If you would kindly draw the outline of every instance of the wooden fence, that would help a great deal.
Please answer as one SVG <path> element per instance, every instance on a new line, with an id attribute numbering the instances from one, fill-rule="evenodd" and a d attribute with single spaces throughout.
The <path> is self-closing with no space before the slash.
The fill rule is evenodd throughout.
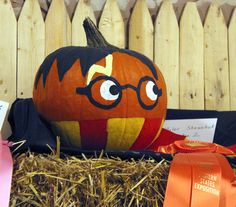
<path id="1" fill-rule="evenodd" d="M 120 47 L 124 47 L 127 39 L 128 48 L 143 53 L 153 60 L 160 68 L 164 75 L 167 84 L 168 94 L 168 108 L 232 110 L 236 110 L 236 14 L 235 10 L 227 27 L 221 10 L 217 4 L 211 4 L 203 25 L 195 3 L 187 2 L 178 23 L 172 4 L 169 0 L 164 1 L 160 7 L 154 23 L 147 7 L 145 0 L 137 0 L 129 20 L 127 36 L 125 32 L 124 22 L 116 0 L 107 0 L 98 24 L 99 28 L 109 42 Z M 43 18 L 37 0 L 26 0 L 18 20 L 16 20 L 11 4 L 9 0 L 0 0 L 0 99 L 11 102 L 18 98 L 32 97 L 32 89 L 35 73 L 45 56 L 59 47 L 69 45 L 86 45 L 85 37 L 82 26 L 83 19 L 87 16 L 95 20 L 94 14 L 88 1 L 80 0 L 71 21 L 68 15 L 63 0 L 53 0 L 45 20 Z"/>

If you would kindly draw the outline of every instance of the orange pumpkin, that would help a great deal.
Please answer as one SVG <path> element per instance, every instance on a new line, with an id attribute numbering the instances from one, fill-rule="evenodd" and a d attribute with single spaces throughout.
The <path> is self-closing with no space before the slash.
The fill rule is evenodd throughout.
<path id="1" fill-rule="evenodd" d="M 85 19 L 84 25 L 87 36 L 89 47 L 76 47 L 74 46 L 61 48 L 50 54 L 44 61 L 40 67 L 35 79 L 35 85 L 33 93 L 33 99 L 37 110 L 42 117 L 49 121 L 55 133 L 63 138 L 63 144 L 76 146 L 82 149 L 97 150 L 106 149 L 110 150 L 145 149 L 153 143 L 158 137 L 165 119 L 167 103 L 166 88 L 163 76 L 157 66 L 152 63 L 148 58 L 136 52 L 124 49 L 120 49 L 108 44 L 94 25 L 89 19 Z"/>

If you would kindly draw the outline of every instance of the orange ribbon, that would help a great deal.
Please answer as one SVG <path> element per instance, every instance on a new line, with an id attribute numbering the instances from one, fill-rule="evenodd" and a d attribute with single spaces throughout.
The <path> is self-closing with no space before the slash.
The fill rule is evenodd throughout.
<path id="1" fill-rule="evenodd" d="M 164 207 L 200 207 L 204 206 L 211 207 L 236 207 L 236 190 L 234 173 L 227 160 L 224 156 L 216 153 L 180 153 L 176 154 L 171 164 L 164 204 Z"/>
<path id="2" fill-rule="evenodd" d="M 158 147 L 158 152 L 172 154 L 180 152 L 181 153 L 195 153 L 199 152 L 204 153 L 210 153 L 208 152 L 219 153 L 225 155 L 235 155 L 235 153 L 230 149 L 220 145 L 213 143 L 204 142 L 187 140 L 178 140 L 180 141 L 176 141 L 171 144 L 166 146 L 162 146 Z"/>

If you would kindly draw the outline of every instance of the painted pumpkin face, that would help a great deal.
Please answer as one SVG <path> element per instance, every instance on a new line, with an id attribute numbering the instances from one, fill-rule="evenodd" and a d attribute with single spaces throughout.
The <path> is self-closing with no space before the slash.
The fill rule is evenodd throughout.
<path id="1" fill-rule="evenodd" d="M 166 90 L 164 79 L 160 71 L 149 59 L 142 55 L 133 51 L 121 49 L 96 48 L 92 47 L 66 47 L 58 50 L 48 56 L 41 66 L 36 76 L 33 94 L 33 99 L 37 110 L 41 116 L 50 122 L 55 133 L 63 138 L 67 145 L 73 145 L 82 149 L 93 150 L 98 150 L 105 149 L 110 150 L 145 149 L 157 139 L 165 119 L 167 103 Z"/>

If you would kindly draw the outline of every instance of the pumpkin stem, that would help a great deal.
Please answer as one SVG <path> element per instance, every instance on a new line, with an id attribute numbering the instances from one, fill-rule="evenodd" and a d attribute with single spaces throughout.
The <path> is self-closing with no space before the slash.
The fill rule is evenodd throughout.
<path id="1" fill-rule="evenodd" d="M 101 33 L 93 22 L 89 17 L 88 17 L 84 20 L 83 25 L 86 35 L 87 41 L 87 45 L 91 47 L 102 48 L 116 49 L 115 50 L 119 49 L 119 48 L 112 45 L 107 42 Z"/>

